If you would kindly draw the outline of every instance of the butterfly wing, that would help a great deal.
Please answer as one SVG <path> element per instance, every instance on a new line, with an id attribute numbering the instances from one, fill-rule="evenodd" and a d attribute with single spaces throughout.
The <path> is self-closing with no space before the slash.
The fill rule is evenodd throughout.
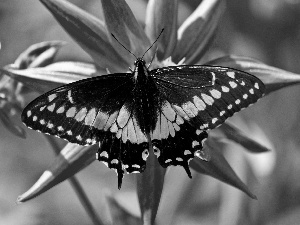
<path id="1" fill-rule="evenodd" d="M 46 93 L 37 98 L 29 104 L 24 109 L 21 117 L 26 126 L 38 131 L 60 137 L 72 143 L 76 143 L 82 145 L 89 145 L 94 144 L 100 140 L 98 134 L 108 130 L 111 126 L 110 122 L 114 120 L 122 106 L 125 102 L 132 87 L 126 75 L 118 74 L 113 76 L 109 75 L 96 77 L 82 80 L 66 85 L 60 87 Z"/>
<path id="2" fill-rule="evenodd" d="M 207 136 L 206 130 L 212 129 L 223 123 L 230 116 L 253 103 L 263 96 L 265 88 L 262 82 L 256 77 L 244 72 L 229 68 L 209 66 L 178 66 L 161 68 L 151 71 L 151 76 L 154 78 L 161 95 L 165 99 L 159 117 L 156 127 L 152 135 L 152 140 L 154 148 L 160 154 L 157 154 L 160 164 L 164 167 L 171 165 L 180 165 L 184 167 L 190 176 L 188 168 L 188 161 L 193 158 L 195 154 L 199 155 Z"/>
<path id="3" fill-rule="evenodd" d="M 146 137 L 142 132 L 132 112 L 132 91 L 134 84 L 129 74 L 113 74 L 86 79 L 60 87 L 40 96 L 26 106 L 22 114 L 22 120 L 29 128 L 65 139 L 70 142 L 82 145 L 91 145 L 99 142 L 100 146 L 98 154 L 98 159 L 103 162 L 110 168 L 116 169 L 119 177 L 119 186 L 120 188 L 123 175 L 123 168 L 130 172 L 141 172 L 145 169 L 148 144 Z"/>

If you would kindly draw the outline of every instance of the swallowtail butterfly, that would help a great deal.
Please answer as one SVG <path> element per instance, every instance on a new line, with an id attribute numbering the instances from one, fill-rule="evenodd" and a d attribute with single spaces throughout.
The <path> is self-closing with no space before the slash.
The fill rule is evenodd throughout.
<path id="1" fill-rule="evenodd" d="M 188 65 L 173 66 L 149 70 L 143 58 L 137 58 L 134 69 L 127 73 L 118 73 L 89 78 L 65 85 L 48 92 L 35 99 L 24 110 L 22 114 L 22 121 L 30 128 L 48 134 L 54 135 L 76 144 L 83 145 L 92 145 L 99 143 L 99 149 L 96 157 L 110 168 L 115 169 L 118 175 L 118 184 L 120 189 L 124 172 L 131 173 L 140 173 L 144 171 L 146 166 L 146 160 L 149 155 L 149 146 L 151 146 L 161 166 L 165 168 L 171 165 L 184 167 L 190 178 L 189 161 L 196 156 L 200 157 L 203 144 L 207 137 L 207 131 L 220 125 L 230 116 L 253 103 L 263 96 L 265 88 L 263 83 L 253 75 L 234 69 L 216 66 Z"/>

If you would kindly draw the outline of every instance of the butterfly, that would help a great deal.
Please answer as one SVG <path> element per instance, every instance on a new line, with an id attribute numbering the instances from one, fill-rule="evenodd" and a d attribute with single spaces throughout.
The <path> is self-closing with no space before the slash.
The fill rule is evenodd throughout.
<path id="1" fill-rule="evenodd" d="M 166 168 L 171 165 L 176 166 L 182 166 L 190 178 L 189 162 L 196 156 L 200 157 L 208 131 L 222 124 L 230 116 L 253 103 L 263 96 L 265 89 L 264 85 L 259 79 L 252 75 L 235 69 L 217 66 L 187 65 L 171 66 L 149 70 L 143 58 L 137 58 L 132 71 L 125 73 L 117 73 L 94 77 L 82 80 L 59 87 L 40 96 L 27 105 L 22 113 L 21 118 L 25 125 L 32 129 L 62 138 L 72 143 L 83 145 L 93 145 L 99 142 L 99 149 L 96 155 L 97 159 L 116 171 L 118 176 L 118 187 L 121 188 L 124 171 L 128 173 L 142 173 L 146 167 L 146 160 L 150 153 L 150 146 L 162 167 Z"/>

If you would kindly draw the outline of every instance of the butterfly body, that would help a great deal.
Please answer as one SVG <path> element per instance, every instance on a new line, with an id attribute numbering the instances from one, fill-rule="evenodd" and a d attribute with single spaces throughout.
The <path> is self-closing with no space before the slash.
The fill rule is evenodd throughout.
<path id="1" fill-rule="evenodd" d="M 171 165 L 182 165 L 190 177 L 188 162 L 196 156 L 201 157 L 204 142 L 207 137 L 207 131 L 218 126 L 235 113 L 255 102 L 264 95 L 264 84 L 257 78 L 244 72 L 229 68 L 209 66 L 176 66 L 159 68 L 152 70 L 148 69 L 144 60 L 139 57 L 135 63 L 135 68 L 129 73 L 119 73 L 100 76 L 78 81 L 55 89 L 39 97 L 30 103 L 24 110 L 22 114 L 22 121 L 30 128 L 65 139 L 70 142 L 82 145 L 90 145 L 99 143 L 98 160 L 104 162 L 108 167 L 116 170 L 120 188 L 124 171 L 128 173 L 139 173 L 144 171 L 151 146 L 161 165 L 166 168 Z"/>

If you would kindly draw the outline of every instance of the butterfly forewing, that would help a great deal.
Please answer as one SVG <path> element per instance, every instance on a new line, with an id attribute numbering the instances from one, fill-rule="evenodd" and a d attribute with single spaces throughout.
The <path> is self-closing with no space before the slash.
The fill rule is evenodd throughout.
<path id="1" fill-rule="evenodd" d="M 212 129 L 223 123 L 230 116 L 253 103 L 263 96 L 265 88 L 262 82 L 256 77 L 241 71 L 229 68 L 209 66 L 178 66 L 176 67 L 170 67 L 162 68 L 151 71 L 151 75 L 155 78 L 159 91 L 163 94 L 170 103 L 176 112 L 183 118 L 191 124 L 199 129 L 204 130 Z"/>
<path id="2" fill-rule="evenodd" d="M 115 74 L 114 76 L 104 76 L 87 79 L 63 86 L 53 90 L 39 97 L 30 103 L 24 110 L 22 114 L 22 121 L 30 128 L 46 133 L 58 136 L 67 140 L 70 142 L 82 145 L 87 145 L 94 144 L 99 141 L 99 137 L 101 133 L 109 129 L 112 121 L 117 117 L 118 112 L 126 100 L 130 91 L 133 87 L 127 76 Z"/>

